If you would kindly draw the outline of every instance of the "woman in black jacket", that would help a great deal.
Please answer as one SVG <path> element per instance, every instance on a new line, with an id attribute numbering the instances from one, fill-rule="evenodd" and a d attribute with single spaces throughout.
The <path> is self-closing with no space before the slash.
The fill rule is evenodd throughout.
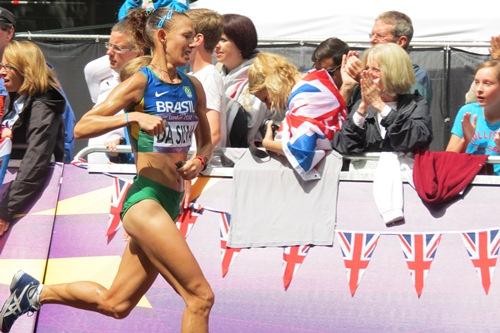
<path id="1" fill-rule="evenodd" d="M 365 152 L 384 151 L 411 152 L 417 149 L 426 149 L 432 140 L 432 129 L 430 112 L 426 100 L 421 96 L 407 93 L 415 81 L 414 73 L 411 61 L 406 51 L 396 44 L 389 43 L 387 44 L 379 44 L 365 51 L 363 58 L 365 69 L 361 74 L 360 82 L 362 97 L 354 106 L 347 121 L 335 136 L 332 143 L 334 149 L 343 154 L 353 154 Z"/>
<path id="2" fill-rule="evenodd" d="M 10 94 L 7 100 L 5 114 L 2 120 L 2 137 L 12 137 L 13 143 L 25 147 L 20 150 L 14 150 L 11 155 L 14 158 L 23 158 L 16 176 L 0 202 L 0 236 L 4 233 L 15 219 L 16 214 L 23 212 L 36 195 L 42 188 L 49 170 L 49 165 L 53 154 L 56 161 L 62 161 L 64 153 L 64 128 L 62 115 L 65 107 L 65 100 L 59 90 L 59 85 L 54 74 L 48 67 L 42 52 L 38 46 L 29 41 L 13 41 L 6 46 L 0 67 L 0 76 L 4 78 L 5 87 Z"/>

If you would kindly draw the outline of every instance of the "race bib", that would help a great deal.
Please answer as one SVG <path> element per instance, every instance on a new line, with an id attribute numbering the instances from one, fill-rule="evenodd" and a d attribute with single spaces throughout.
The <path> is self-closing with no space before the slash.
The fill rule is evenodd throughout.
<path id="1" fill-rule="evenodd" d="M 197 125 L 197 120 L 195 114 L 186 114 L 184 115 L 169 115 L 162 118 L 165 120 L 165 129 L 162 134 L 154 136 L 153 151 L 158 152 L 187 152 L 190 148 L 193 135 Z"/>

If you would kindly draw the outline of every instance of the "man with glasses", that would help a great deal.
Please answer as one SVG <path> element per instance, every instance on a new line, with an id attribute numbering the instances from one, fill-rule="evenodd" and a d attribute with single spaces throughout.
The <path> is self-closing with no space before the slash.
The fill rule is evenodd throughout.
<path id="1" fill-rule="evenodd" d="M 109 42 L 105 43 L 106 50 L 106 55 L 102 57 L 92 61 L 85 66 L 84 72 L 90 94 L 93 102 L 98 104 L 104 101 L 113 88 L 119 84 L 119 72 L 128 61 L 139 56 L 144 55 L 144 50 L 135 43 L 126 19 L 124 19 L 113 26 L 110 36 Z M 120 128 L 115 130 L 94 138 L 89 139 L 88 146 L 104 146 L 112 148 L 119 144 L 124 143 L 125 139 L 125 128 Z M 124 162 L 123 154 L 116 154 L 108 155 L 105 153 L 93 153 L 88 155 L 88 162 L 101 164 L 110 162 L 110 160 L 116 162 Z"/>
<path id="2" fill-rule="evenodd" d="M 387 11 L 377 16 L 371 31 L 369 35 L 372 46 L 377 44 L 388 43 L 396 43 L 408 52 L 410 44 L 414 31 L 411 19 L 406 14 L 396 11 Z M 416 92 L 426 98 L 429 107 L 432 99 L 432 95 L 431 82 L 427 72 L 422 68 L 413 63 L 413 68 L 417 82 L 409 89 L 411 93 Z M 349 56 L 347 63 L 347 70 L 350 76 L 357 78 L 363 69 L 361 66 L 361 61 L 356 57 Z M 359 98 L 359 94 L 355 94 L 352 101 L 349 105 L 353 105 Z"/>

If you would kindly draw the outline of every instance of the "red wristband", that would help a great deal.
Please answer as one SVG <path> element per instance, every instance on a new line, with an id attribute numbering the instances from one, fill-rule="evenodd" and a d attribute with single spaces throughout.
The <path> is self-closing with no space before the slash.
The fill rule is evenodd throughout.
<path id="1" fill-rule="evenodd" d="M 202 167 L 202 171 L 205 171 L 207 167 L 207 158 L 204 156 L 198 155 L 194 158 L 197 159 L 201 162 Z"/>

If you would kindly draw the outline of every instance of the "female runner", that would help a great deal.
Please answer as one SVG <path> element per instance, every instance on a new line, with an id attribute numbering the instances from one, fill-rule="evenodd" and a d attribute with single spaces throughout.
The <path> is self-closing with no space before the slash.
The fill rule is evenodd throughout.
<path id="1" fill-rule="evenodd" d="M 186 302 L 181 325 L 182 332 L 207 332 L 209 315 L 214 299 L 213 293 L 198 264 L 174 223 L 182 197 L 183 180 L 195 178 L 206 164 L 212 150 L 209 126 L 205 114 L 205 95 L 199 81 L 178 71 L 177 67 L 185 65 L 189 59 L 194 32 L 190 19 L 183 13 L 167 8 L 159 8 L 147 17 L 145 36 L 152 49 L 152 60 L 150 66 L 145 67 L 115 88 L 106 100 L 84 115 L 75 128 L 75 136 L 82 138 L 96 136 L 126 125 L 130 127 L 135 144 L 137 175 L 128 193 L 122 212 L 123 226 L 130 237 L 119 268 L 110 290 L 94 282 L 86 281 L 55 285 L 42 285 L 26 273 L 18 272 L 11 283 L 11 295 L 4 304 L 0 314 L 1 331 L 7 332 L 18 317 L 26 312 L 38 310 L 41 304 L 56 303 L 98 312 L 116 318 L 126 317 L 156 279 L 158 272 Z M 196 134 L 198 151 L 196 157 L 186 160 L 193 130 Z M 140 110 L 116 115 L 119 110 L 132 108 Z"/>

